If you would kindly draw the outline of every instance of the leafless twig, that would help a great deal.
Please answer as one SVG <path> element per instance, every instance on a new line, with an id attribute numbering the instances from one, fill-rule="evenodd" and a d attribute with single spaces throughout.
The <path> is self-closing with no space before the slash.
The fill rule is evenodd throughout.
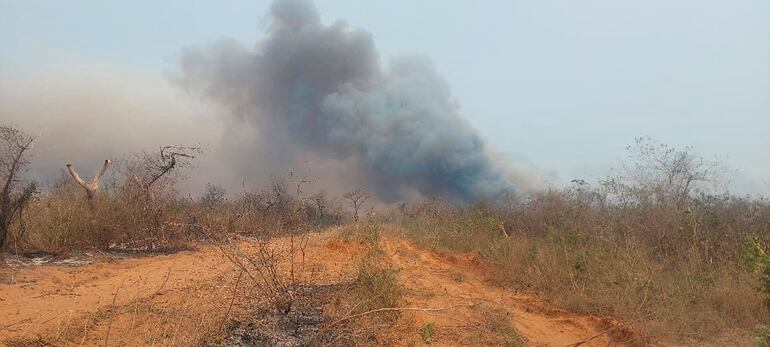
<path id="1" fill-rule="evenodd" d="M 123 285 L 123 282 L 121 282 L 120 286 L 118 286 L 114 295 L 113 296 L 111 307 L 111 313 L 109 322 L 108 327 L 105 338 L 105 342 L 104 347 L 108 346 L 110 333 L 113 319 L 115 314 L 114 310 L 115 310 L 116 299 L 118 295 L 119 291 Z"/>
<path id="2" fill-rule="evenodd" d="M 353 315 L 341 318 L 327 325 L 321 329 L 310 339 L 308 344 L 312 344 L 321 335 L 333 327 L 343 322 L 376 313 L 399 311 L 410 311 L 433 312 L 445 311 L 448 310 L 461 307 L 473 307 L 481 304 L 481 301 L 469 304 L 459 304 L 441 308 L 431 308 L 409 307 L 402 307 L 382 308 L 376 309 Z"/>

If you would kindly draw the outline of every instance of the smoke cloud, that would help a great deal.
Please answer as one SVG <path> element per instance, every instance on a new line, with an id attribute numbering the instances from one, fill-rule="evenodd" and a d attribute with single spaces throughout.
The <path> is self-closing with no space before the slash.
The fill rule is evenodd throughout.
<path id="1" fill-rule="evenodd" d="M 489 197 L 507 188 L 523 188 L 516 175 L 499 163 L 481 135 L 461 117 L 458 106 L 453 102 L 449 86 L 426 59 L 411 57 L 395 58 L 387 67 L 383 67 L 371 35 L 366 31 L 352 27 L 341 21 L 325 26 L 313 3 L 305 0 L 278 0 L 271 5 L 272 20 L 265 38 L 250 49 L 232 40 L 222 40 L 208 47 L 186 49 L 182 55 L 180 69 L 174 80 L 189 91 L 214 101 L 229 110 L 225 148 L 230 164 L 239 167 L 244 175 L 267 170 L 259 162 L 276 167 L 289 166 L 308 157 L 337 165 L 337 172 L 341 177 L 353 176 L 385 201 L 393 201 L 416 195 L 439 195 L 466 201 L 482 197 Z"/>

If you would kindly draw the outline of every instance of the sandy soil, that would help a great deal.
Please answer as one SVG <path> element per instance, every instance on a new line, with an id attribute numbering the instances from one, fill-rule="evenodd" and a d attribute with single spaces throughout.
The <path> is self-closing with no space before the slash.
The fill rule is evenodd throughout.
<path id="1" fill-rule="evenodd" d="M 418 312 L 413 315 L 415 329 L 433 323 L 433 344 L 438 345 L 499 345 L 512 344 L 515 340 L 513 334 L 518 334 L 525 345 L 538 346 L 567 346 L 577 344 L 585 346 L 636 345 L 632 332 L 611 319 L 580 315 L 549 307 L 534 295 L 514 292 L 490 283 L 488 274 L 492 271 L 473 255 L 455 256 L 445 255 L 419 248 L 403 238 L 395 237 L 385 237 L 382 243 L 392 264 L 396 267 L 401 285 L 406 289 L 407 299 L 412 306 L 427 307 L 449 307 L 466 304 L 474 305 L 436 313 L 428 312 Z M 419 342 L 422 338 L 415 332 L 406 341 Z M 513 326 L 513 330 L 506 329 L 505 325 Z"/>
<path id="2" fill-rule="evenodd" d="M 249 294 L 241 289 L 247 282 L 239 279 L 236 269 L 215 246 L 203 245 L 199 250 L 159 256 L 110 261 L 75 267 L 57 266 L 0 267 L 0 342 L 5 344 L 66 345 L 192 345 L 223 335 L 227 320 L 238 314 L 232 303 L 242 303 Z M 381 242 L 388 260 L 398 271 L 398 278 L 410 306 L 435 308 L 466 305 L 436 312 L 406 312 L 386 331 L 381 331 L 377 342 L 400 345 L 424 344 L 420 329 L 431 323 L 434 329 L 430 339 L 436 345 L 498 345 L 509 343 L 517 331 L 527 346 L 565 346 L 576 343 L 591 346 L 619 344 L 631 336 L 610 319 L 578 315 L 549 307 L 532 295 L 513 292 L 490 283 L 486 267 L 472 256 L 446 256 L 422 249 L 397 236 L 385 236 Z M 358 259 L 366 250 L 362 244 L 338 240 L 336 230 L 311 235 L 304 255 L 301 270 L 303 283 L 330 284 L 349 282 L 354 275 Z M 288 243 L 287 239 L 278 239 L 273 242 Z"/>

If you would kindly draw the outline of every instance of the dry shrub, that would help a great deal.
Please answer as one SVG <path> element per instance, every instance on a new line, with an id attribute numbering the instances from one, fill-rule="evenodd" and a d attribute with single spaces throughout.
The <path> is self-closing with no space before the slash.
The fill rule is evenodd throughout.
<path id="1" fill-rule="evenodd" d="M 511 319 L 506 311 L 498 308 L 481 308 L 484 309 L 483 315 L 484 319 L 480 328 L 485 332 L 489 332 L 502 338 L 503 339 L 498 343 L 507 347 L 518 347 L 525 346 L 525 340 L 515 328 L 511 325 Z"/>
<path id="2" fill-rule="evenodd" d="M 382 256 L 378 251 L 374 250 L 364 257 L 359 265 L 358 272 L 354 284 L 354 290 L 355 296 L 362 302 L 357 311 L 364 312 L 381 308 L 390 308 L 399 307 L 403 304 L 402 291 L 397 281 L 395 270 L 391 268 L 383 261 Z M 387 316 L 397 316 L 397 311 L 380 314 Z"/>
<path id="3" fill-rule="evenodd" d="M 201 199 L 201 203 L 195 217 L 195 221 L 206 226 L 212 230 L 225 230 L 238 233 L 259 236 L 274 236 L 289 235 L 298 231 L 317 230 L 340 223 L 342 219 L 338 204 L 334 203 L 325 193 L 321 192 L 306 197 L 301 188 L 301 183 L 307 183 L 303 180 L 299 183 L 276 176 L 269 185 L 257 191 L 248 191 L 244 192 L 232 200 L 215 197 L 223 194 L 214 186 L 210 186 L 209 192 Z M 295 183 L 294 187 L 290 189 L 290 183 Z"/>
<path id="4" fill-rule="evenodd" d="M 220 246 L 224 256 L 235 265 L 246 277 L 251 288 L 257 291 L 261 300 L 268 304 L 270 308 L 277 309 L 287 312 L 291 310 L 294 299 L 294 292 L 298 284 L 295 279 L 293 271 L 294 267 L 293 247 L 290 248 L 278 243 L 274 243 L 267 239 L 261 239 L 245 244 L 231 243 L 224 246 Z M 287 280 L 281 270 L 281 264 L 290 261 L 292 270 L 291 277 Z"/>
<path id="5" fill-rule="evenodd" d="M 404 304 L 403 299 L 403 292 L 397 280 L 396 272 L 388 263 L 380 243 L 381 223 L 374 215 L 368 215 L 365 220 L 346 225 L 341 230 L 341 237 L 348 242 L 354 241 L 365 245 L 369 248 L 366 253 L 360 260 L 352 288 L 352 294 L 356 303 L 356 309 L 350 314 L 355 314 L 383 308 L 391 308 L 400 307 Z M 386 321 L 398 317 L 398 311 L 379 313 L 378 319 L 385 317 Z"/>
<path id="6" fill-rule="evenodd" d="M 381 231 L 381 221 L 374 215 L 367 216 L 365 221 L 351 223 L 343 226 L 340 230 L 340 237 L 344 240 L 349 242 L 354 241 L 367 245 L 370 249 L 370 253 L 375 252 L 382 252 L 381 248 L 379 244 Z"/>
<path id="7" fill-rule="evenodd" d="M 8 245 L 12 251 L 42 250 L 56 253 L 76 249 L 122 247 L 140 251 L 168 251 L 187 248 L 189 241 L 203 237 L 198 231 L 201 227 L 216 235 L 235 233 L 272 237 L 322 228 L 341 221 L 339 210 L 325 195 L 304 198 L 300 190 L 290 194 L 287 182 L 279 178 L 259 192 L 246 192 L 235 199 L 228 199 L 225 191 L 217 185 L 207 185 L 207 193 L 199 199 L 182 196 L 176 188 L 179 176 L 164 176 L 156 180 L 150 188 L 142 186 L 136 178 L 136 165 L 129 162 L 120 164 L 104 183 L 100 192 L 90 202 L 81 189 L 65 175 L 53 186 L 42 193 L 25 208 L 23 218 L 13 226 Z"/>
<path id="8" fill-rule="evenodd" d="M 130 183 L 113 181 L 90 202 L 85 197 L 81 188 L 64 177 L 53 188 L 30 205 L 23 221 L 23 227 L 18 228 L 14 240 L 16 249 L 32 249 L 58 252 L 76 248 L 105 248 L 111 245 L 124 245 L 128 247 L 146 250 L 165 250 L 180 247 L 176 242 L 181 239 L 178 235 L 181 231 L 176 227 L 184 218 L 183 213 L 187 203 L 177 197 L 173 191 L 159 191 L 153 199 L 147 198 L 132 187 Z"/>
<path id="9" fill-rule="evenodd" d="M 531 198 L 511 213 L 485 205 L 426 212 L 404 217 L 401 222 L 408 235 L 422 245 L 446 251 L 463 252 L 476 251 L 497 269 L 497 279 L 520 289 L 536 291 L 555 304 L 575 311 L 612 316 L 634 323 L 647 335 L 661 337 L 708 339 L 727 333 L 749 334 L 758 324 L 768 324 L 770 317 L 764 307 L 764 297 L 757 290 L 759 279 L 757 274 L 748 270 L 741 255 L 741 241 L 750 235 L 768 235 L 768 222 L 761 222 L 770 210 L 770 205 L 760 201 L 749 202 L 735 196 L 716 204 L 695 200 L 689 212 L 672 213 L 662 206 L 633 209 L 594 206 L 574 199 L 573 191 L 551 191 Z"/>
<path id="10" fill-rule="evenodd" d="M 497 280 L 520 289 L 535 291 L 551 302 L 569 309 L 588 313 L 615 316 L 640 328 L 643 334 L 661 339 L 710 340 L 732 334 L 748 337 L 756 327 L 768 325 L 770 317 L 765 307 L 765 294 L 759 291 L 763 272 L 747 264 L 745 252 L 747 238 L 766 249 L 770 236 L 770 201 L 736 196 L 707 188 L 717 183 L 713 173 L 716 166 L 688 152 L 648 143 L 641 139 L 631 147 L 632 161 L 627 170 L 601 181 L 597 188 L 581 180 L 562 190 L 553 189 L 523 197 L 504 195 L 502 201 L 480 202 L 470 206 L 452 206 L 435 199 L 401 207 L 395 217 L 410 236 L 422 245 L 447 251 L 465 252 L 476 251 L 497 269 Z"/>

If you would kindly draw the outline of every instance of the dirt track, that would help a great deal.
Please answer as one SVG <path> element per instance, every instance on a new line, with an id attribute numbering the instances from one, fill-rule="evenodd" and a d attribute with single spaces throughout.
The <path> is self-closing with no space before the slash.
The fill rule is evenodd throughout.
<path id="1" fill-rule="evenodd" d="M 190 345 L 220 335 L 226 319 L 240 292 L 234 289 L 237 272 L 214 246 L 203 246 L 197 251 L 142 258 L 119 260 L 76 267 L 51 266 L 3 268 L 0 289 L 0 340 L 8 344 L 19 342 L 58 345 Z M 489 283 L 485 266 L 471 256 L 452 257 L 419 248 L 397 236 L 387 236 L 381 241 L 388 260 L 398 271 L 398 277 L 411 307 L 443 307 L 476 303 L 472 306 L 437 312 L 408 312 L 391 328 L 380 333 L 375 343 L 423 344 L 419 329 L 432 322 L 435 330 L 431 339 L 435 345 L 486 344 L 502 344 L 509 340 L 514 329 L 489 328 L 489 317 L 494 317 L 518 331 L 527 345 L 544 346 L 564 346 L 592 338 L 585 345 L 605 346 L 624 338 L 609 320 L 573 314 L 548 307 L 532 295 L 516 293 Z M 331 284 L 349 281 L 355 270 L 356 260 L 366 250 L 363 245 L 338 240 L 335 230 L 313 235 L 308 244 L 305 261 L 311 274 L 305 281 L 315 284 Z"/>

